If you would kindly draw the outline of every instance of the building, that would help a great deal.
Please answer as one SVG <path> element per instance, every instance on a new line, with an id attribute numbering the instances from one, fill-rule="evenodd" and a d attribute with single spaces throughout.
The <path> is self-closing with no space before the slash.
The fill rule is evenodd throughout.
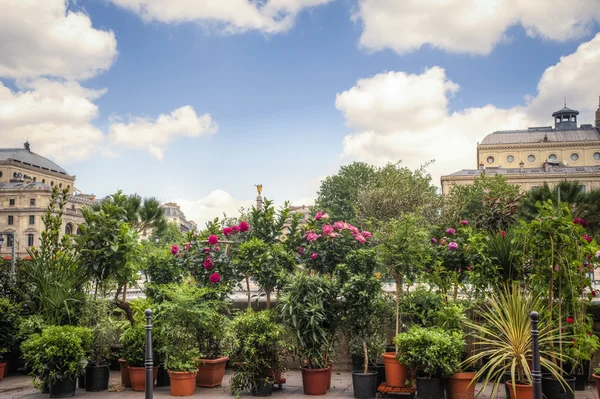
<path id="1" fill-rule="evenodd" d="M 61 189 L 68 189 L 70 196 L 67 204 L 64 210 L 62 230 L 63 234 L 76 234 L 78 224 L 84 223 L 81 211 L 83 207 L 94 202 L 94 197 L 79 194 L 75 194 L 75 176 L 69 174 L 62 168 L 55 163 L 31 151 L 29 143 L 25 143 L 23 148 L 0 149 L 0 232 L 5 240 L 0 250 L 0 256 L 9 259 L 14 245 L 17 257 L 27 256 L 27 249 L 40 244 L 41 232 L 45 229 L 41 218 L 45 213 L 50 202 L 53 187 L 57 186 Z"/>
<path id="2" fill-rule="evenodd" d="M 596 112 L 595 125 L 587 124 L 577 125 L 578 111 L 567 108 L 566 103 L 564 108 L 553 113 L 554 127 L 532 127 L 523 130 L 499 131 L 489 134 L 477 146 L 476 169 L 466 169 L 441 177 L 442 193 L 447 194 L 453 185 L 462 185 L 471 184 L 480 174 L 493 175 L 499 174 L 506 177 L 509 183 L 518 185 L 525 191 L 546 183 L 553 185 L 565 179 L 580 182 L 582 190 L 600 189 L 600 104 Z"/>
<path id="3" fill-rule="evenodd" d="M 162 205 L 164 212 L 165 217 L 167 222 L 176 224 L 180 228 L 181 232 L 185 233 L 196 229 L 196 224 L 192 221 L 188 221 L 185 216 L 185 215 L 181 210 L 178 204 L 173 202 L 169 202 Z"/>

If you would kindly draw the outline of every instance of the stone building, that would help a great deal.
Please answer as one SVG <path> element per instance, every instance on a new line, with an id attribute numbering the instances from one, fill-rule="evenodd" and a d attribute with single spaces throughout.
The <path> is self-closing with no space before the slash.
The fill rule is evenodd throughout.
<path id="1" fill-rule="evenodd" d="M 565 107 L 553 113 L 554 127 L 531 127 L 523 130 L 499 131 L 487 135 L 477 146 L 476 169 L 466 169 L 441 177 L 442 192 L 447 195 L 453 184 L 460 185 L 472 184 L 476 176 L 483 174 L 503 174 L 509 183 L 518 184 L 525 191 L 545 183 L 552 185 L 565 179 L 580 182 L 582 191 L 600 188 L 600 104 L 596 112 L 595 125 L 589 124 L 578 125 L 577 118 L 580 112 Z"/>
<path id="2" fill-rule="evenodd" d="M 187 221 L 185 214 L 181 211 L 180 207 L 177 203 L 169 202 L 162 205 L 162 206 L 167 223 L 173 223 L 177 225 L 183 233 L 185 233 L 196 229 L 196 224 L 192 221 Z"/>
<path id="3" fill-rule="evenodd" d="M 42 218 L 49 204 L 53 187 L 57 186 L 61 189 L 68 189 L 70 196 L 63 215 L 63 223 L 62 230 L 63 234 L 76 234 L 78 225 L 84 221 L 81 212 L 83 207 L 94 202 L 95 197 L 77 194 L 74 186 L 75 176 L 69 174 L 57 164 L 31 151 L 29 143 L 25 143 L 24 148 L 0 149 L 0 233 L 4 237 L 4 242 L 0 248 L 0 256 L 9 259 L 14 245 L 17 257 L 27 257 L 27 249 L 33 246 L 39 246 L 42 232 L 44 228 Z"/>

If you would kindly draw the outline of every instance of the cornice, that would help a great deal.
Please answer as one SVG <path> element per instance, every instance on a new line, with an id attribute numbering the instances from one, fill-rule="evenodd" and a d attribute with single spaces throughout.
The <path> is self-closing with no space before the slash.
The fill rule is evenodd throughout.
<path id="1" fill-rule="evenodd" d="M 9 159 L 7 160 L 0 161 L 0 165 L 5 165 L 12 166 L 28 170 L 34 172 L 51 176 L 53 176 L 67 180 L 75 181 L 76 177 L 75 175 L 62 174 L 49 170 L 31 166 L 18 162 L 14 162 L 13 160 Z"/>
<path id="2" fill-rule="evenodd" d="M 504 144 L 477 144 L 477 150 L 510 149 L 542 148 L 575 147 L 600 147 L 600 141 L 583 141 L 579 142 L 571 142 L 533 143 Z"/>

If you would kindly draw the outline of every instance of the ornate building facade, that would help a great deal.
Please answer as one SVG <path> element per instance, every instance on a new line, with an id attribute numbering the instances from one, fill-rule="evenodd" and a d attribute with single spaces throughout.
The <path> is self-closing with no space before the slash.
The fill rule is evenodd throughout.
<path id="1" fill-rule="evenodd" d="M 554 127 L 532 127 L 524 130 L 498 131 L 488 135 L 477 146 L 477 169 L 466 169 L 441 177 L 442 193 L 447 194 L 454 185 L 464 185 L 473 183 L 474 178 L 482 174 L 500 174 L 506 177 L 509 183 L 518 185 L 525 191 L 545 183 L 552 185 L 564 180 L 579 181 L 582 190 L 600 189 L 600 103 L 595 118 L 595 125 L 589 124 L 578 125 L 577 119 L 580 112 L 565 107 L 553 113 Z"/>
<path id="2" fill-rule="evenodd" d="M 69 174 L 62 168 L 55 163 L 31 151 L 29 143 L 25 143 L 24 148 L 0 149 L 0 232 L 5 240 L 0 248 L 0 256 L 9 260 L 14 246 L 17 258 L 28 256 L 27 249 L 34 246 L 39 246 L 41 234 L 44 228 L 42 218 L 49 204 L 53 187 L 57 186 L 60 189 L 68 189 L 70 196 L 64 211 L 62 234 L 76 234 L 78 225 L 84 221 L 81 212 L 83 207 L 94 202 L 95 197 L 77 194 L 74 186 L 75 176 Z"/>

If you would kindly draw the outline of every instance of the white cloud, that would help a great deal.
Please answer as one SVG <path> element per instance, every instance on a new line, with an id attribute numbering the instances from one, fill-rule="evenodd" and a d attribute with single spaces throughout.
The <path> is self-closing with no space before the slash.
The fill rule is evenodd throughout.
<path id="1" fill-rule="evenodd" d="M 358 159 L 377 164 L 402 160 L 408 167 L 415 168 L 433 158 L 437 161 L 430 169 L 435 183 L 439 184 L 439 176 L 465 168 L 476 168 L 476 144 L 488 134 L 498 130 L 526 128 L 530 126 L 547 126 L 552 124 L 552 112 L 561 108 L 564 94 L 568 95 L 568 105 L 581 111 L 579 123 L 593 123 L 593 112 L 597 107 L 599 93 L 592 89 L 600 87 L 600 33 L 594 39 L 581 45 L 573 54 L 562 58 L 557 64 L 546 69 L 538 85 L 538 93 L 535 97 L 529 96 L 525 104 L 502 110 L 492 105 L 465 109 L 451 114 L 447 108 L 449 97 L 458 91 L 459 86 L 447 78 L 444 70 L 439 67 L 433 67 L 418 75 L 401 72 L 389 72 L 359 80 L 354 87 L 337 95 L 336 106 L 344 115 L 348 125 L 357 131 L 345 137 L 343 143 L 343 156 L 350 159 Z"/>
<path id="2" fill-rule="evenodd" d="M 15 78 L 29 78 L 43 76 L 51 76 L 69 79 L 81 79 L 90 77 L 109 69 L 117 56 L 117 43 L 113 32 L 94 28 L 89 17 L 82 12 L 67 10 L 67 2 L 63 0 L 0 0 L 0 73 L 0 77 Z"/>
<path id="3" fill-rule="evenodd" d="M 217 217 L 221 218 L 224 212 L 228 216 L 235 217 L 239 216 L 239 211 L 241 208 L 248 209 L 257 203 L 253 200 L 244 200 L 236 199 L 227 192 L 221 189 L 217 189 L 212 191 L 205 197 L 195 200 L 182 200 L 182 199 L 175 201 L 179 204 L 187 219 L 195 221 L 198 225 L 199 229 L 203 228 L 205 223 Z"/>
<path id="4" fill-rule="evenodd" d="M 124 146 L 135 148 L 147 149 L 151 155 L 162 160 L 166 146 L 178 137 L 197 137 L 204 134 L 209 134 L 216 133 L 218 127 L 209 114 L 198 116 L 192 106 L 188 105 L 179 108 L 173 111 L 169 114 L 162 114 L 155 120 L 140 117 L 134 118 L 128 123 L 119 122 L 111 124 L 109 131 L 109 140 L 111 144 L 119 146 Z"/>
<path id="5" fill-rule="evenodd" d="M 198 22 L 208 27 L 213 27 L 222 32 L 231 34 L 251 30 L 255 30 L 270 34 L 286 31 L 292 27 L 298 14 L 304 9 L 328 3 L 333 0 L 228 0 L 224 1 L 204 0 L 109 0 L 119 6 L 130 10 L 141 16 L 146 21 L 155 21 L 166 23 Z"/>
<path id="6" fill-rule="evenodd" d="M 388 47 L 399 53 L 404 53 L 416 50 L 426 44 L 452 52 L 464 52 L 484 55 L 490 53 L 497 44 L 506 39 L 506 32 L 509 27 L 519 24 L 523 26 L 528 36 L 558 41 L 562 41 L 579 38 L 591 32 L 595 22 L 600 21 L 600 3 L 596 0 L 548 0 L 542 1 L 520 0 L 408 0 L 401 1 L 391 0 L 359 0 L 359 5 L 353 19 L 362 22 L 363 28 L 359 45 L 370 50 L 381 50 Z"/>

